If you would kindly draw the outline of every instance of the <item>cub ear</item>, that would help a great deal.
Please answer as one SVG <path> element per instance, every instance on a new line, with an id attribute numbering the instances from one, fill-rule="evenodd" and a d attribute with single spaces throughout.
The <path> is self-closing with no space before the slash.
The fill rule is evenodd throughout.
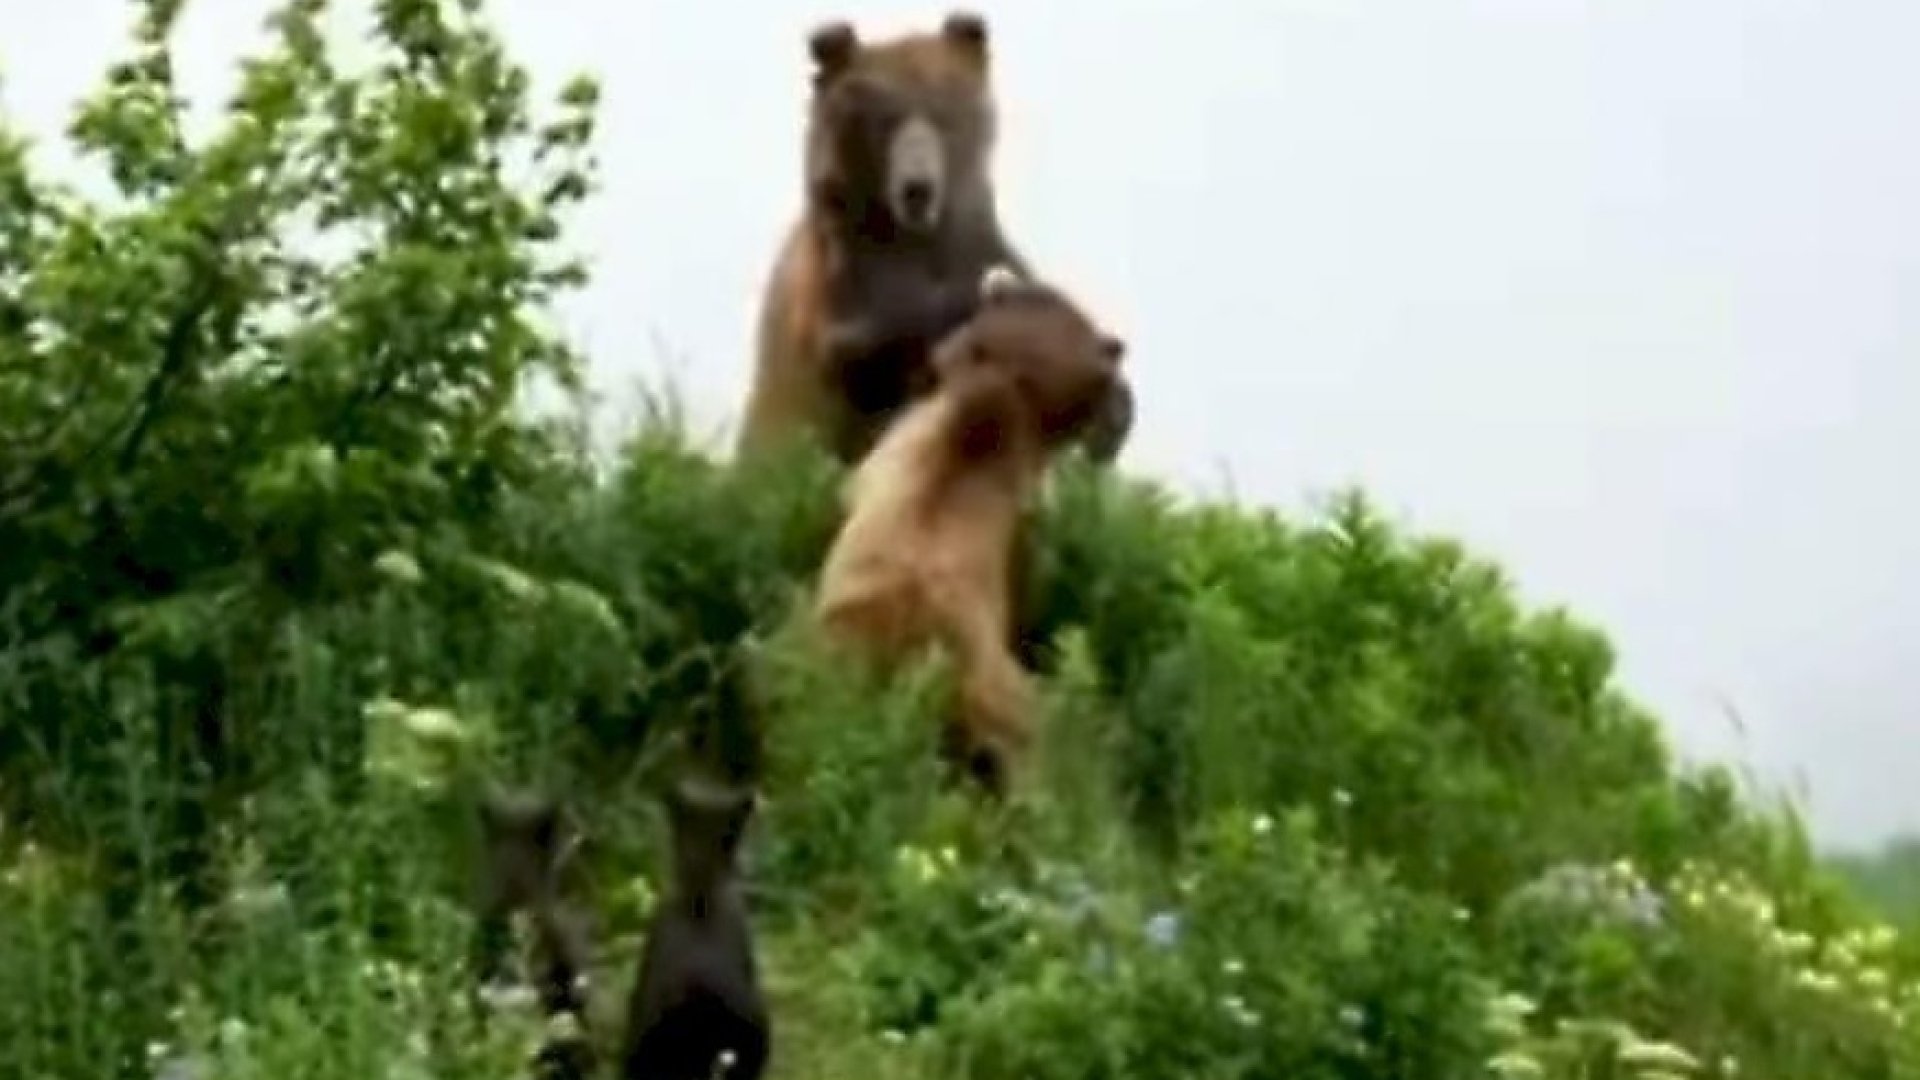
<path id="1" fill-rule="evenodd" d="M 980 298 L 983 303 L 992 303 L 1006 299 L 1019 291 L 1024 284 L 1023 280 L 1011 266 L 1003 263 L 991 266 L 983 273 L 980 284 Z"/>
<path id="2" fill-rule="evenodd" d="M 990 36 L 986 20 L 982 15 L 970 10 L 954 10 L 947 15 L 942 26 L 942 36 L 983 65 L 988 61 Z"/>
<path id="3" fill-rule="evenodd" d="M 757 792 L 749 788 L 735 788 L 731 793 L 725 807 L 725 811 L 729 833 L 738 838 L 739 834 L 743 833 L 758 807 L 759 803 Z"/>
<path id="4" fill-rule="evenodd" d="M 849 65 L 859 50 L 860 44 L 856 31 L 848 21 L 838 20 L 819 25 L 808 37 L 808 52 L 813 63 L 816 83 L 824 83 L 840 73 Z"/>

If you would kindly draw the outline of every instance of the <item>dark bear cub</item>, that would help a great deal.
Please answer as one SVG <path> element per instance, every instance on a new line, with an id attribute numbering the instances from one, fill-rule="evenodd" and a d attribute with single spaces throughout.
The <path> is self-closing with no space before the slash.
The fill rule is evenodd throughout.
<path id="1" fill-rule="evenodd" d="M 570 1020 L 542 1046 L 536 1057 L 536 1074 L 544 1080 L 577 1080 L 591 1075 L 595 1059 L 587 1031 L 587 986 L 591 956 L 590 929 L 586 915 L 569 901 L 564 884 L 570 856 L 578 838 L 555 801 L 532 792 L 491 789 L 480 799 L 481 855 L 477 902 L 476 969 L 483 984 L 496 985 L 514 980 L 511 944 L 516 916 L 525 919 L 532 945 L 526 973 L 548 1018 Z"/>
<path id="2" fill-rule="evenodd" d="M 672 845 L 672 880 L 652 918 L 630 1003 L 622 1069 L 625 1080 L 703 1080 L 720 1075 L 732 1080 L 758 1080 L 770 1054 L 771 1024 L 759 983 L 747 910 L 737 867 L 738 850 L 755 805 L 752 789 L 725 785 L 702 776 L 689 776 L 671 789 L 666 798 Z"/>

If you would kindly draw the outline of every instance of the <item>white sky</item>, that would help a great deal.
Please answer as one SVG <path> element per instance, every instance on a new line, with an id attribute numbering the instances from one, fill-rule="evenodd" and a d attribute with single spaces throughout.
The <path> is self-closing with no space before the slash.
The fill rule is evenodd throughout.
<path id="1" fill-rule="evenodd" d="M 1735 758 L 1777 781 L 1804 776 L 1820 836 L 1857 843 L 1920 824 L 1920 632 L 1920 512 L 1904 484 L 1920 437 L 1920 6 L 1903 0 L 1113 0 L 1099 4 L 978 2 L 994 31 L 1004 129 L 998 174 L 1009 230 L 1039 265 L 1126 334 L 1142 411 L 1124 466 L 1188 487 L 1296 508 L 1315 493 L 1356 480 L 1415 527 L 1457 534 L 1514 573 L 1530 602 L 1566 601 L 1613 636 L 1629 687 L 1664 716 L 1686 753 Z M 807 29 L 842 14 L 873 35 L 939 20 L 944 6 L 864 0 L 493 0 L 516 53 L 549 88 L 580 68 L 602 77 L 604 190 L 580 238 L 596 256 L 597 282 L 568 313 L 607 387 L 670 374 L 700 420 L 730 421 L 746 383 L 751 315 L 780 230 L 796 207 Z M 1 99 L 14 122 L 51 139 L 125 38 L 127 0 L 0 3 Z M 266 0 L 196 0 L 183 31 L 178 63 L 186 89 L 210 108 L 225 97 L 235 56 L 255 43 Z M 1722 715 L 1720 697 L 1741 710 L 1744 737 Z"/>

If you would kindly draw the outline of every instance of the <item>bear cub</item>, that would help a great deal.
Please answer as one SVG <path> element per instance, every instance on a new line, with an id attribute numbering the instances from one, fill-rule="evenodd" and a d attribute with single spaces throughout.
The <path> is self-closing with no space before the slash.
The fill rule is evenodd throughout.
<path id="1" fill-rule="evenodd" d="M 591 948 L 589 919 L 566 896 L 565 877 L 579 836 L 554 800 L 532 792 L 495 788 L 483 793 L 479 806 L 482 843 L 477 903 L 478 921 L 476 968 L 484 985 L 511 980 L 509 949 L 515 918 L 524 918 L 531 931 L 531 980 L 545 1015 L 569 1021 L 536 1052 L 536 1074 L 545 1080 L 573 1080 L 591 1075 L 595 1060 L 587 1030 L 587 995 Z"/>
<path id="2" fill-rule="evenodd" d="M 945 751 L 993 793 L 1005 793 L 1010 767 L 1030 743 L 1033 706 L 1027 672 L 1012 652 L 1013 617 L 1009 567 L 1027 503 L 1041 482 L 1052 456 L 1098 418 L 1120 376 L 1123 341 L 1102 331 L 1058 291 L 998 266 L 982 276 L 978 313 L 937 345 L 932 362 L 936 387 L 889 429 L 848 481 L 846 518 L 825 559 L 815 601 L 815 617 L 828 631 L 888 665 L 930 645 L 947 648 L 954 663 L 957 700 L 943 740 Z"/>
<path id="3" fill-rule="evenodd" d="M 621 1075 L 629 1080 L 703 1080 L 718 1075 L 734 1080 L 759 1080 L 771 1052 L 771 1022 L 759 983 L 747 908 L 737 868 L 738 850 L 755 806 L 754 791 L 693 773 L 671 788 L 666 797 L 672 852 L 671 884 L 652 917 L 631 998 Z"/>

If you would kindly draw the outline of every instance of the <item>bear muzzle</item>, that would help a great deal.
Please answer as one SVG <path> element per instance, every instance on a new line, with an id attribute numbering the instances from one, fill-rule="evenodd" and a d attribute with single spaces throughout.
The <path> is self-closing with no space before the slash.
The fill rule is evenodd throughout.
<path id="1" fill-rule="evenodd" d="M 946 163 L 944 146 L 937 128 L 925 116 L 912 116 L 899 126 L 890 140 L 887 157 L 887 197 L 889 210 L 898 224 L 916 231 L 930 231 L 940 222 L 945 206 L 946 184 Z"/>

